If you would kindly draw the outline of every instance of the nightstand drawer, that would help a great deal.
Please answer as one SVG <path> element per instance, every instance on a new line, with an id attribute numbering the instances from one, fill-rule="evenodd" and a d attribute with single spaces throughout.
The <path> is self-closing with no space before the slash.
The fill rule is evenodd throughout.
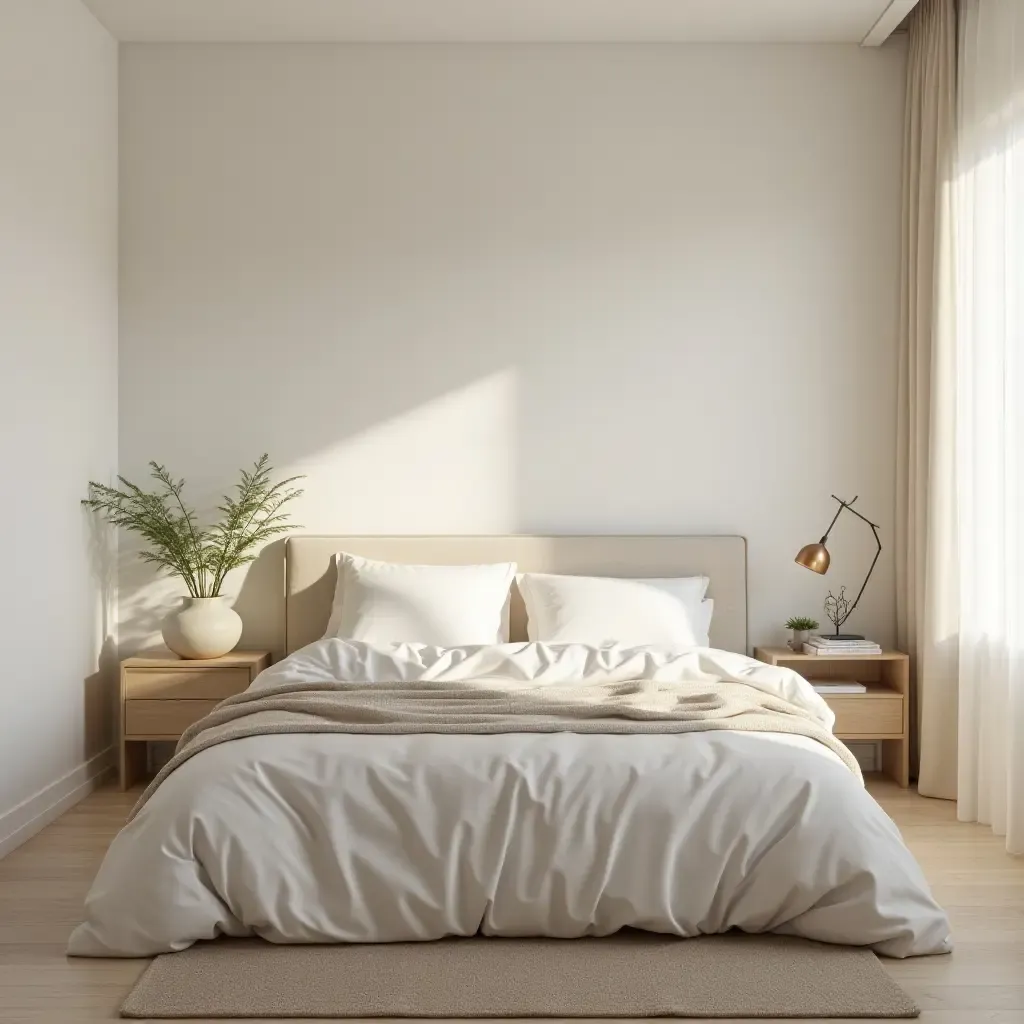
<path id="1" fill-rule="evenodd" d="M 899 695 L 867 696 L 854 695 L 850 696 L 827 696 L 826 701 L 837 717 L 833 730 L 836 736 L 850 736 L 879 738 L 887 736 L 901 737 L 903 730 L 903 698 Z"/>
<path id="2" fill-rule="evenodd" d="M 125 736 L 129 738 L 134 736 L 147 737 L 169 737 L 178 738 L 186 728 L 210 712 L 220 702 L 216 700 L 136 700 L 125 701 Z"/>
<path id="3" fill-rule="evenodd" d="M 248 668 L 133 669 L 125 673 L 125 697 L 129 699 L 185 699 L 220 700 L 245 690 L 250 683 L 250 673 Z"/>
<path id="4" fill-rule="evenodd" d="M 219 658 L 190 660 L 181 658 L 168 651 L 151 650 L 121 661 L 120 688 L 120 781 L 122 790 L 128 788 L 146 773 L 148 742 L 158 740 L 178 740 L 184 730 L 205 716 L 224 699 L 243 692 L 257 675 L 271 664 L 271 652 L 264 650 L 236 650 Z"/>

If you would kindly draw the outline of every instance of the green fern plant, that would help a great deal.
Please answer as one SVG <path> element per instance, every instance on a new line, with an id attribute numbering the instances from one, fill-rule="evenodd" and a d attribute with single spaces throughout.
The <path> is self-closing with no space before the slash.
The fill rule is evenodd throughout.
<path id="1" fill-rule="evenodd" d="M 222 519 L 205 530 L 198 525 L 196 512 L 183 501 L 184 479 L 175 480 L 164 466 L 150 461 L 151 476 L 160 486 L 149 492 L 118 475 L 119 488 L 89 481 L 89 497 L 81 503 L 104 517 L 110 524 L 139 534 L 148 545 L 139 555 L 144 561 L 182 579 L 191 597 L 218 597 L 227 572 L 256 560 L 257 548 L 271 538 L 289 529 L 289 514 L 283 507 L 304 493 L 291 485 L 303 477 L 293 476 L 272 485 L 269 457 L 266 453 L 255 463 L 251 472 L 242 469 L 235 496 L 226 495 L 218 509 Z"/>
<path id="2" fill-rule="evenodd" d="M 807 631 L 814 630 L 819 628 L 819 622 L 810 617 L 796 616 L 788 619 L 785 624 L 785 628 L 797 631 Z"/>

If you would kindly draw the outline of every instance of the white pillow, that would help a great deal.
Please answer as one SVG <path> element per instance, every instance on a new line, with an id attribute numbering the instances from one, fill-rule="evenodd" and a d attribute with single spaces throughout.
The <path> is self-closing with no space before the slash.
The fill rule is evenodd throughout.
<path id="1" fill-rule="evenodd" d="M 399 564 L 372 560 L 341 552 L 335 555 L 338 573 L 334 603 L 325 638 L 340 638 L 371 643 L 417 642 L 443 647 L 457 647 L 508 642 L 507 608 L 516 563 L 444 566 Z"/>
<path id="2" fill-rule="evenodd" d="M 617 643 L 626 646 L 708 646 L 708 634 L 713 603 L 702 601 L 709 584 L 708 577 L 649 579 L 624 579 L 527 573 L 517 578 L 528 616 L 528 634 L 531 641 L 554 643 L 581 643 L 593 646 L 604 646 Z"/>

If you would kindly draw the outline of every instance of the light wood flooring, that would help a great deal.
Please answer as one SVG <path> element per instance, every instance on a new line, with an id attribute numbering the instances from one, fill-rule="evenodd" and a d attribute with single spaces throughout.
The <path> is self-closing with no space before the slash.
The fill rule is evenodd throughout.
<path id="1" fill-rule="evenodd" d="M 871 790 L 900 827 L 930 881 L 936 895 L 951 915 L 957 948 L 951 956 L 884 962 L 887 969 L 923 1008 L 923 1024 L 1024 1024 L 1024 859 L 1011 858 L 987 828 L 957 823 L 953 804 L 925 799 L 881 779 L 870 782 Z M 80 918 L 82 901 L 107 846 L 137 796 L 109 788 L 98 791 L 0 862 L 0 1021 L 9 1024 L 32 1021 L 56 1024 L 117 1020 L 117 1008 L 147 963 L 135 960 L 75 960 L 64 957 L 65 939 Z"/>

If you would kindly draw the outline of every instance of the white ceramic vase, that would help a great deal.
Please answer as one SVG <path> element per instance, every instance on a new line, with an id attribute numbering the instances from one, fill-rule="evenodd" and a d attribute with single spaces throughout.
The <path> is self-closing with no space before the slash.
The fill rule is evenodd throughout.
<path id="1" fill-rule="evenodd" d="M 790 642 L 790 646 L 793 651 L 798 653 L 802 652 L 803 644 L 807 641 L 809 634 L 809 630 L 792 630 L 792 638 Z"/>
<path id="2" fill-rule="evenodd" d="M 170 613 L 162 622 L 162 634 L 167 647 L 180 656 L 187 659 L 205 659 L 219 657 L 233 650 L 239 641 L 242 630 L 242 620 L 230 605 L 226 596 L 201 598 L 183 597 L 181 607 Z"/>

